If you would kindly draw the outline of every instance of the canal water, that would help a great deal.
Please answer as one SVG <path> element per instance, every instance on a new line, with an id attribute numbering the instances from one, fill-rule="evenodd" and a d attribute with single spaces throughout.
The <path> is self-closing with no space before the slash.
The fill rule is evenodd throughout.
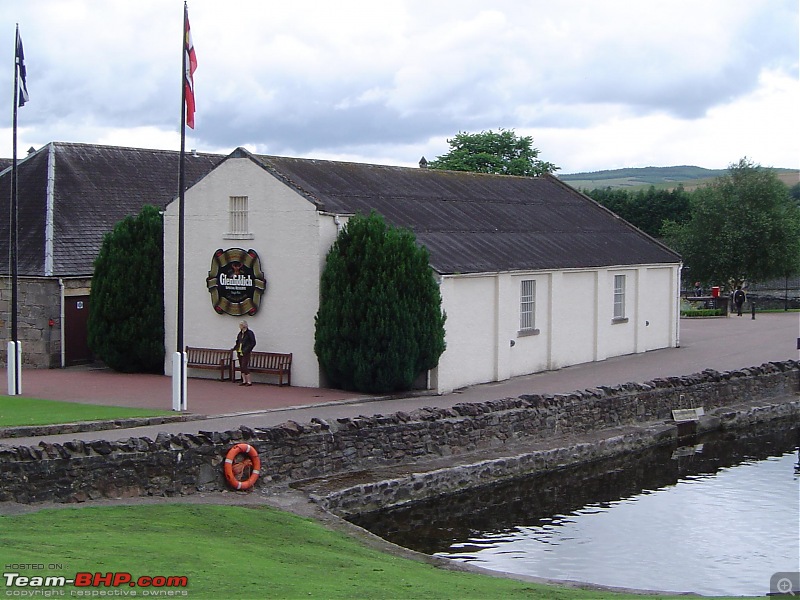
<path id="1" fill-rule="evenodd" d="M 705 595 L 766 595 L 774 573 L 800 571 L 800 449 L 800 432 L 795 425 L 772 424 L 765 428 L 696 438 L 679 447 L 656 447 L 637 454 L 517 480 L 392 510 L 359 516 L 352 521 L 390 541 L 415 550 L 470 563 L 494 570 L 558 580 L 568 580 L 633 589 L 699 593 Z"/>

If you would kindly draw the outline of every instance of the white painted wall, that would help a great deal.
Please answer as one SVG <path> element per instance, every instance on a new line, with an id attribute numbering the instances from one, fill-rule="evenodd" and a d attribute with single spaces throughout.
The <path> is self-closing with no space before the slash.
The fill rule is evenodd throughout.
<path id="1" fill-rule="evenodd" d="M 509 276 L 512 281 L 513 292 L 505 303 L 510 321 L 509 335 L 515 335 L 506 342 L 510 346 L 511 339 L 515 342 L 514 346 L 509 348 L 510 362 L 510 377 L 543 371 L 549 369 L 549 347 L 553 329 L 549 299 L 551 295 L 550 289 L 552 277 L 552 273 L 533 273 L 533 274 Z M 537 333 L 519 332 L 519 308 L 521 284 L 522 280 L 532 280 L 536 282 L 536 296 L 534 325 Z M 517 306 L 516 312 L 512 307 Z"/>
<path id="2" fill-rule="evenodd" d="M 678 265 L 657 265 L 605 269 L 494 274 L 443 277 L 441 286 L 443 305 L 447 313 L 446 334 L 447 347 L 433 379 L 436 391 L 444 393 L 463 387 L 622 355 L 675 346 L 677 333 Z M 536 280 L 535 332 L 520 332 L 520 287 L 523 280 Z M 626 311 L 624 320 L 614 320 L 614 275 L 626 275 Z"/>
<path id="3" fill-rule="evenodd" d="M 246 317 L 257 338 L 257 350 L 293 353 L 292 385 L 315 387 L 319 385 L 319 367 L 313 350 L 314 336 L 314 316 L 318 308 L 320 264 L 321 234 L 335 237 L 335 225 L 328 228 L 320 225 L 314 205 L 270 175 L 248 158 L 227 160 L 187 192 L 185 198 L 185 314 L 184 333 L 185 345 L 218 348 L 233 348 L 241 317 L 217 314 L 213 309 L 206 282 L 214 252 L 219 248 L 254 248 L 259 255 L 267 283 L 259 312 L 254 317 Z M 166 360 L 165 373 L 171 373 L 172 354 L 176 349 L 177 289 L 176 285 L 178 205 L 176 200 L 168 206 L 165 215 L 165 265 L 176 265 L 165 269 Z M 232 239 L 227 235 L 229 196 L 247 196 L 249 200 L 249 224 L 253 239 Z M 190 376 L 215 377 L 212 371 L 192 370 Z"/>
<path id="4" fill-rule="evenodd" d="M 641 319 L 645 324 L 640 351 L 647 351 L 676 345 L 678 321 L 676 317 L 678 308 L 675 299 L 679 294 L 679 270 L 662 267 L 652 267 L 644 269 L 644 274 L 641 298 L 642 298 Z"/>
<path id="5" fill-rule="evenodd" d="M 637 326 L 639 319 L 639 302 L 637 298 L 637 293 L 640 287 L 638 282 L 639 270 L 629 268 L 602 270 L 598 278 L 599 285 L 597 303 L 597 321 L 598 327 L 596 360 L 602 360 L 610 357 L 633 353 L 637 352 Z M 624 275 L 626 280 L 625 303 L 625 320 L 614 321 L 614 281 L 616 275 Z"/>
<path id="6" fill-rule="evenodd" d="M 596 321 L 597 297 L 597 271 L 571 271 L 554 274 L 551 292 L 551 312 L 552 334 L 550 350 L 550 368 L 554 369 L 595 360 L 595 345 L 597 333 Z"/>
<path id="7" fill-rule="evenodd" d="M 496 380 L 494 369 L 495 357 L 496 324 L 495 285 L 492 277 L 454 277 L 448 276 L 443 278 L 440 288 L 443 306 L 447 316 L 445 324 L 447 347 L 440 360 L 437 372 L 437 391 L 444 392 L 477 383 Z"/>

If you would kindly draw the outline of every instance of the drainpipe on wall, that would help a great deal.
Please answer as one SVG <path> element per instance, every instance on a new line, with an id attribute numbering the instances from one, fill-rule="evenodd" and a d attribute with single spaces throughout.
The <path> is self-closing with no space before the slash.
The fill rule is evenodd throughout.
<path id="1" fill-rule="evenodd" d="M 61 368 L 65 368 L 65 333 L 64 329 L 65 323 L 64 318 L 65 320 L 65 285 L 62 277 L 58 279 L 60 290 L 60 328 L 59 326 L 60 334 L 60 364 Z"/>

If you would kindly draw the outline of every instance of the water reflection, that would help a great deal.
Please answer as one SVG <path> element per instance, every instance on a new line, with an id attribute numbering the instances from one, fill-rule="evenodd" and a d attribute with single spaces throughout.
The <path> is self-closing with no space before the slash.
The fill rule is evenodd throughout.
<path id="1" fill-rule="evenodd" d="M 396 510 L 360 516 L 352 521 L 398 544 L 428 553 L 444 555 L 502 570 L 540 576 L 650 589 L 736 594 L 764 594 L 768 589 L 770 572 L 797 569 L 798 475 L 798 430 L 785 426 L 769 433 L 763 429 L 704 437 L 687 446 L 654 448 L 636 454 L 442 498 Z M 741 568 L 743 563 L 752 565 L 761 561 L 761 572 Z M 635 576 L 620 577 L 616 571 L 632 571 Z M 655 577 L 655 572 L 673 571 L 665 577 Z"/>

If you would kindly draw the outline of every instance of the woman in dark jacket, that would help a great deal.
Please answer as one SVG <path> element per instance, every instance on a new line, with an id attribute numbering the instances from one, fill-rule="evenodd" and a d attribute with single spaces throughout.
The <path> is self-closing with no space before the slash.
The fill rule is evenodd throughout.
<path id="1" fill-rule="evenodd" d="M 234 350 L 236 351 L 239 362 L 243 380 L 240 385 L 252 386 L 252 381 L 249 369 L 249 361 L 251 353 L 256 344 L 255 333 L 249 329 L 247 322 L 243 320 L 239 324 L 240 331 L 237 336 Z"/>

